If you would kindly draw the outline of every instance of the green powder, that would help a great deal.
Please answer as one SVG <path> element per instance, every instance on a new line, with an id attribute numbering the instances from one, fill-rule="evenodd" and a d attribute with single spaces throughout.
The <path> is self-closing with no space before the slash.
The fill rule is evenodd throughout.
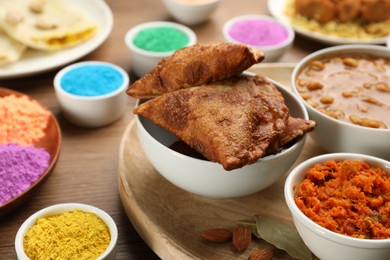
<path id="1" fill-rule="evenodd" d="M 136 35 L 134 39 L 134 43 L 138 48 L 143 49 L 148 51 L 161 52 L 175 51 L 176 50 L 184 47 L 188 44 L 189 40 L 186 34 L 175 28 L 169 27 L 153 27 L 155 28 L 150 28 L 142 30 Z"/>

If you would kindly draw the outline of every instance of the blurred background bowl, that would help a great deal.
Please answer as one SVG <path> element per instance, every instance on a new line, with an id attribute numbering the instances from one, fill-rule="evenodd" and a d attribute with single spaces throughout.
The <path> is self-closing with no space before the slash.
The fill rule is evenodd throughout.
<path id="1" fill-rule="evenodd" d="M 112 260 L 116 259 L 116 249 L 117 245 L 118 233 L 117 227 L 114 221 L 109 214 L 102 210 L 94 206 L 80 203 L 63 203 L 50 206 L 42 209 L 35 213 L 25 220 L 17 232 L 15 240 L 15 247 L 18 260 L 28 260 L 30 259 L 26 254 L 24 250 L 24 235 L 31 227 L 35 225 L 38 219 L 50 216 L 63 214 L 70 211 L 79 210 L 84 212 L 88 212 L 96 214 L 107 226 L 109 230 L 110 234 L 110 242 L 107 248 L 102 255 L 100 255 L 96 260 Z"/>
<path id="2" fill-rule="evenodd" d="M 125 38 L 125 43 L 130 50 L 131 58 L 131 67 L 136 76 L 141 77 L 151 71 L 157 64 L 161 59 L 171 56 L 177 49 L 173 50 L 163 51 L 153 51 L 138 47 L 134 41 L 141 33 L 151 29 L 157 29 L 166 28 L 175 30 L 177 33 L 184 34 L 188 41 L 183 47 L 187 47 L 196 44 L 197 40 L 196 34 L 189 28 L 183 25 L 177 23 L 161 21 L 156 21 L 154 22 L 149 22 L 140 24 L 132 28 L 126 33 Z M 166 41 L 167 37 L 166 36 L 154 33 L 150 35 L 149 43 L 153 43 L 159 45 L 161 41 Z M 171 43 L 175 39 L 168 39 Z"/>
<path id="3" fill-rule="evenodd" d="M 169 148 L 172 144 L 178 140 L 176 136 L 145 118 L 136 115 L 135 118 L 138 137 L 142 147 L 148 159 L 157 171 L 170 182 L 182 189 L 205 197 L 214 198 L 233 198 L 255 193 L 268 187 L 284 176 L 296 160 L 302 151 L 306 136 L 302 138 L 293 145 L 274 155 L 267 156 L 250 165 L 230 171 L 225 171 L 220 164 L 184 155 Z M 285 87 L 276 82 L 272 81 L 282 93 L 285 99 L 286 105 L 289 107 L 291 115 L 307 119 L 308 115 L 303 105 L 293 93 Z"/>
<path id="4" fill-rule="evenodd" d="M 390 35 L 387 39 L 386 44 L 389 49 L 390 47 Z"/>
<path id="5" fill-rule="evenodd" d="M 123 114 L 126 108 L 127 98 L 126 91 L 129 85 L 129 76 L 122 68 L 114 64 L 97 61 L 86 61 L 70 65 L 64 68 L 57 73 L 54 80 L 54 87 L 56 96 L 63 114 L 69 121 L 79 126 L 86 127 L 99 127 L 107 125 L 119 119 Z M 97 67 L 101 66 L 109 69 L 122 79 L 122 82 L 115 86 L 116 89 L 105 94 L 102 94 L 90 96 L 81 95 L 68 92 L 62 85 L 62 80 L 68 73 L 81 68 L 85 68 L 89 66 Z M 83 82 L 87 81 L 92 83 L 97 81 L 101 81 L 100 76 L 105 77 L 104 73 L 97 72 L 84 74 L 79 76 L 80 81 Z M 111 84 L 114 81 L 106 78 L 104 80 Z M 112 74 L 106 76 L 112 77 Z"/>
<path id="6" fill-rule="evenodd" d="M 299 209 L 294 200 L 295 194 L 298 186 L 306 176 L 306 171 L 317 163 L 321 164 L 330 160 L 340 161 L 347 160 L 355 160 L 364 161 L 373 166 L 379 167 L 387 171 L 389 176 L 390 162 L 379 158 L 360 154 L 348 153 L 326 154 L 311 158 L 301 163 L 293 168 L 286 179 L 284 191 L 287 204 L 292 216 L 296 227 L 302 239 L 312 252 L 320 259 L 345 260 L 345 259 L 364 260 L 378 260 L 387 259 L 390 255 L 390 239 L 364 239 L 354 238 L 349 236 L 336 233 L 325 228 L 314 222 Z"/>
<path id="7" fill-rule="evenodd" d="M 313 53 L 309 55 L 297 63 L 292 73 L 291 83 L 294 91 L 302 102 L 303 101 L 311 119 L 317 122 L 317 126 L 315 130 L 310 133 L 316 143 L 328 152 L 347 152 L 360 153 L 379 157 L 390 160 L 389 143 L 387 140 L 390 140 L 390 129 L 379 129 L 361 126 L 339 120 L 325 114 L 316 109 L 312 106 L 300 95 L 299 88 L 297 81 L 299 75 L 312 61 L 319 60 L 326 58 L 347 55 L 358 55 L 356 56 L 367 55 L 390 59 L 390 52 L 385 46 L 365 45 L 340 45 L 342 46 L 329 47 Z M 390 93 L 383 93 L 383 95 L 390 95 Z M 342 102 L 349 103 L 348 99 Z"/>
<path id="8" fill-rule="evenodd" d="M 215 10 L 218 6 L 221 0 L 162 0 L 167 9 L 174 19 L 181 23 L 188 25 L 196 25 L 204 22 L 210 19 L 211 16 Z"/>
<path id="9" fill-rule="evenodd" d="M 226 41 L 245 44 L 252 47 L 263 51 L 265 55 L 263 62 L 273 62 L 279 60 L 288 50 L 292 45 L 295 38 L 295 33 L 292 27 L 287 23 L 265 15 L 241 15 L 243 16 L 238 16 L 226 21 L 223 27 L 223 35 Z"/>

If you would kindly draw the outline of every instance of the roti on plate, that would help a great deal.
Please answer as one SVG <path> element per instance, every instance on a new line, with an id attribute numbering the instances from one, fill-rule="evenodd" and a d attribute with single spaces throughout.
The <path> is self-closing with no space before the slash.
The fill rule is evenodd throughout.
<path id="1" fill-rule="evenodd" d="M 98 28 L 98 24 L 87 17 L 86 14 L 74 6 L 67 0 L 0 0 L 0 27 L 12 38 L 33 49 L 46 50 L 57 50 L 78 44 L 92 37 Z"/>
<path id="2" fill-rule="evenodd" d="M 14 62 L 20 59 L 26 48 L 27 47 L 23 44 L 12 39 L 5 34 L 0 27 L 0 65 Z"/>

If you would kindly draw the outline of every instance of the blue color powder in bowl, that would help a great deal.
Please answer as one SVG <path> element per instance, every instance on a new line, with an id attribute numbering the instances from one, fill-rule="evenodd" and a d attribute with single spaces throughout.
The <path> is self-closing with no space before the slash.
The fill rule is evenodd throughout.
<path id="1" fill-rule="evenodd" d="M 75 95 L 84 96 L 98 96 L 108 94 L 116 90 L 123 85 L 125 79 L 119 70 L 109 65 L 97 63 L 98 64 L 88 64 L 81 66 L 77 66 L 65 73 L 61 79 L 60 83 L 63 89 L 68 92 Z"/>
<path id="2" fill-rule="evenodd" d="M 85 127 L 100 127 L 111 123 L 117 120 L 125 112 L 127 98 L 126 91 L 129 84 L 129 76 L 123 69 L 116 65 L 110 63 L 95 61 L 87 61 L 73 64 L 66 67 L 57 73 L 54 82 L 55 92 L 63 114 L 68 120 L 77 125 Z"/>

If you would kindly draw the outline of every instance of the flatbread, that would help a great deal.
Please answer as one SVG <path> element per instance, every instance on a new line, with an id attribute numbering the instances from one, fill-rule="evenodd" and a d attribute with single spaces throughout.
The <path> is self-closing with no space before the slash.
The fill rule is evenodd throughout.
<path id="1" fill-rule="evenodd" d="M 5 34 L 0 27 L 0 65 L 5 64 L 11 63 L 19 60 L 20 58 L 23 54 L 26 48 L 27 47 L 23 44 L 12 39 Z"/>
<path id="2" fill-rule="evenodd" d="M 260 62 L 264 59 L 264 53 L 258 50 L 249 47 L 245 45 L 226 42 L 217 42 L 206 44 L 198 44 L 181 49 L 177 51 L 172 55 L 162 60 L 147 74 L 132 84 L 127 91 L 128 94 L 136 98 L 150 98 L 154 97 L 183 88 L 191 87 L 229 78 L 240 74 L 253 65 Z"/>
<path id="3" fill-rule="evenodd" d="M 31 9 L 30 4 L 32 0 L 0 0 L 0 27 L 12 38 L 31 48 L 42 50 L 57 50 L 78 44 L 92 37 L 98 28 L 97 23 L 91 20 L 80 10 L 71 5 L 70 1 L 64 0 L 46 0 L 44 5 L 42 11 L 38 12 Z"/>
<path id="4" fill-rule="evenodd" d="M 144 103 L 134 109 L 134 113 L 146 118 L 174 134 L 180 139 L 211 161 L 220 163 L 227 170 L 236 169 L 255 162 L 266 154 L 269 146 L 277 140 L 286 129 L 289 111 L 284 102 L 284 98 L 274 85 L 263 77 L 259 76 L 239 76 L 201 86 L 182 89 L 159 96 Z"/>

